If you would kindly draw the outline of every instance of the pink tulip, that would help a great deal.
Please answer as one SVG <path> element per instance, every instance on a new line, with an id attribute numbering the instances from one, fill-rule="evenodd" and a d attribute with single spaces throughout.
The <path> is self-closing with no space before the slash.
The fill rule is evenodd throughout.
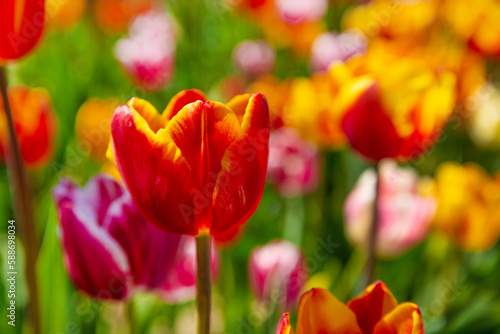
<path id="1" fill-rule="evenodd" d="M 328 7 L 328 0 L 276 0 L 275 5 L 277 10 L 280 15 L 282 20 L 290 24 L 297 24 L 306 22 L 317 21 L 321 20 L 325 15 L 327 11 Z"/>
<path id="2" fill-rule="evenodd" d="M 435 212 L 437 204 L 433 198 L 420 195 L 418 191 L 419 181 L 418 174 L 411 168 L 399 168 L 396 162 L 391 160 L 382 160 L 380 167 L 380 190 L 378 202 L 379 217 L 376 244 L 376 253 L 380 256 L 389 257 L 398 255 L 422 241 L 427 236 L 430 224 Z M 352 191 L 347 197 L 344 206 L 344 219 L 347 236 L 357 247 L 366 248 L 368 244 L 368 233 L 373 211 L 373 202 L 375 197 L 376 177 L 374 170 L 367 170 L 361 175 Z"/>
<path id="3" fill-rule="evenodd" d="M 366 38 L 362 34 L 355 31 L 346 31 L 342 33 L 329 32 L 318 35 L 314 41 L 311 51 L 311 68 L 313 72 L 324 72 L 328 70 L 329 65 L 336 61 L 345 62 L 355 55 L 365 53 L 367 44 Z"/>
<path id="4" fill-rule="evenodd" d="M 319 182 L 320 168 L 318 149 L 314 144 L 303 140 L 300 136 L 294 129 L 283 127 L 271 133 L 269 144 L 268 180 L 277 187 L 281 195 L 289 197 L 301 195 L 309 193 L 313 191 L 317 188 Z"/>
<path id="5" fill-rule="evenodd" d="M 195 238 L 190 236 L 183 236 L 181 242 L 179 254 L 172 270 L 165 280 L 159 293 L 162 299 L 169 303 L 179 303 L 194 299 L 196 296 L 196 276 L 197 272 L 196 257 L 196 245 Z M 211 259 L 212 281 L 215 281 L 218 275 L 219 267 L 219 259 L 217 250 L 212 239 L 212 246 Z"/>
<path id="6" fill-rule="evenodd" d="M 64 180 L 54 188 L 53 193 L 60 222 L 59 234 L 63 250 L 63 258 L 66 269 L 76 287 L 91 296 L 101 299 L 128 299 L 136 290 L 152 290 L 160 288 L 173 268 L 178 252 L 181 236 L 160 231 L 147 222 L 139 211 L 130 196 L 119 183 L 105 176 L 95 176 L 84 189 L 78 187 L 68 180 Z"/>
<path id="7" fill-rule="evenodd" d="M 258 40 L 254 41 L 246 40 L 236 46 L 233 53 L 233 63 L 238 70 L 249 77 L 254 78 L 271 73 L 276 57 L 274 48 L 265 41 Z"/>
<path id="8" fill-rule="evenodd" d="M 256 298 L 260 301 L 274 302 L 281 308 L 294 307 L 297 302 L 300 292 L 308 277 L 308 271 L 304 256 L 300 248 L 286 241 L 276 240 L 263 246 L 257 247 L 250 253 L 248 272 L 251 290 Z"/>
<path id="9" fill-rule="evenodd" d="M 138 16 L 133 22 L 129 29 L 129 36 L 118 41 L 115 47 L 115 56 L 127 74 L 139 85 L 144 89 L 150 91 L 155 91 L 163 88 L 171 81 L 174 69 L 176 41 L 176 28 L 171 18 L 165 13 L 152 11 Z"/>

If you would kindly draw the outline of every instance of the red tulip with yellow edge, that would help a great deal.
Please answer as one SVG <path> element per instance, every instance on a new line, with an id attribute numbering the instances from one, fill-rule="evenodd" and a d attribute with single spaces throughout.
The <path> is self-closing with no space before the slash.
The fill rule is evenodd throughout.
<path id="1" fill-rule="evenodd" d="M 28 168 L 35 168 L 40 167 L 46 164 L 50 158 L 53 152 L 56 127 L 56 118 L 52 106 L 50 97 L 44 89 L 38 88 L 33 89 L 23 86 L 17 86 L 9 89 L 8 93 L 9 99 L 13 114 L 13 119 L 22 159 Z M 0 129 L 2 133 L 7 133 L 7 125 L 3 114 L 5 113 L 3 102 L 0 99 Z M 1 155 L 5 160 L 6 146 L 6 137 L 0 138 L 0 151 Z"/>
<path id="2" fill-rule="evenodd" d="M 384 283 L 377 281 L 367 287 L 365 291 L 350 301 L 345 305 L 337 299 L 327 290 L 318 288 L 311 289 L 303 294 L 300 300 L 297 319 L 296 334 L 321 334 L 325 333 L 338 334 L 424 334 L 424 328 L 421 312 L 416 304 L 408 302 L 398 304 L 391 292 Z M 283 334 L 294 333 L 286 312 L 280 321 L 276 330 L 276 334 Z"/>
<path id="3" fill-rule="evenodd" d="M 345 64 L 334 64 L 329 72 L 342 72 L 345 80 L 337 97 L 337 105 L 342 115 L 342 128 L 352 147 L 362 155 L 371 160 L 379 161 L 385 158 L 393 158 L 402 161 L 417 157 L 434 145 L 452 113 L 456 102 L 456 75 L 449 71 L 437 72 L 423 60 L 401 51 L 395 45 L 380 40 L 372 42 L 365 55 L 352 58 Z"/>
<path id="4" fill-rule="evenodd" d="M 12 60 L 20 58 L 30 51 L 37 43 L 42 33 L 45 23 L 45 0 L 2 0 L 0 3 L 0 60 Z"/>
<path id="5" fill-rule="evenodd" d="M 125 105 L 117 108 L 111 121 L 112 155 L 125 183 L 138 206 L 148 219 L 160 229 L 174 233 L 196 236 L 202 234 L 217 234 L 244 223 L 254 212 L 260 200 L 264 186 L 268 159 L 269 115 L 266 99 L 260 94 L 236 96 L 226 105 L 208 100 L 199 90 L 187 90 L 175 95 L 161 116 L 148 101 L 133 98 Z"/>
<path id="6" fill-rule="evenodd" d="M 434 191 L 438 202 L 437 210 L 434 220 L 434 228 L 450 238 L 465 251 L 472 252 L 484 251 L 494 246 L 500 238 L 500 172 L 491 177 L 478 165 L 473 163 L 460 164 L 452 162 L 445 162 L 438 167 L 435 177 Z"/>

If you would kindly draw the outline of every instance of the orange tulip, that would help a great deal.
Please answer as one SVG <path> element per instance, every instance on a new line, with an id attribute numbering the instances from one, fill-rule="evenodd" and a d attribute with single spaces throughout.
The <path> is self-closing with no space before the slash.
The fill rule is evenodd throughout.
<path id="1" fill-rule="evenodd" d="M 82 18 L 85 12 L 87 5 L 87 0 L 68 0 L 64 1 L 58 0 L 47 0 L 47 4 L 48 12 L 50 12 L 49 19 L 49 24 L 50 24 L 59 29 L 68 29 L 72 27 L 78 23 Z"/>
<path id="2" fill-rule="evenodd" d="M 31 50 L 35 46 L 41 35 L 45 22 L 45 0 L 2 0 L 0 3 L 0 59 L 8 60 L 17 59 L 21 57 Z"/>
<path id="3" fill-rule="evenodd" d="M 377 281 L 366 288 L 364 292 L 350 301 L 345 305 L 338 300 L 327 290 L 316 288 L 310 290 L 303 294 L 300 301 L 297 320 L 297 334 L 321 334 L 325 333 L 334 334 L 404 334 L 408 333 L 417 334 L 425 333 L 422 318 L 418 305 L 408 302 L 399 304 L 383 282 Z M 285 313 L 277 327 L 276 334 L 293 333 L 292 329 L 288 319 L 289 314 Z"/>
<path id="4" fill-rule="evenodd" d="M 265 182 L 268 154 L 269 126 L 269 114 L 266 100 L 262 94 L 237 96 L 226 105 L 208 100 L 199 90 L 187 90 L 175 95 L 161 116 L 148 101 L 133 98 L 125 106 L 117 107 L 111 122 L 111 149 L 112 156 L 133 198 L 148 220 L 165 231 L 196 236 L 202 234 L 217 234 L 243 223 L 253 214 L 260 200 Z"/>
<path id="5" fill-rule="evenodd" d="M 35 168 L 43 165 L 50 159 L 54 146 L 54 139 L 56 128 L 56 119 L 52 109 L 50 97 L 46 91 L 40 88 L 32 89 L 22 86 L 17 86 L 9 89 L 8 95 L 14 119 L 14 124 L 23 160 L 28 168 Z M 7 124 L 3 123 L 6 117 L 0 117 L 0 129 L 1 133 L 7 133 Z M 6 145 L 5 138 L 1 138 L 0 143 L 0 154 L 5 158 L 5 149 Z M 0 114 L 5 113 L 3 103 L 0 99 Z"/>
<path id="6" fill-rule="evenodd" d="M 89 148 L 89 153 L 91 157 L 99 161 L 106 161 L 106 152 L 109 144 L 110 136 L 110 123 L 114 110 L 120 105 L 118 98 L 110 98 L 103 100 L 95 98 L 90 98 L 80 107 L 75 120 L 75 134 L 78 141 L 81 145 Z"/>

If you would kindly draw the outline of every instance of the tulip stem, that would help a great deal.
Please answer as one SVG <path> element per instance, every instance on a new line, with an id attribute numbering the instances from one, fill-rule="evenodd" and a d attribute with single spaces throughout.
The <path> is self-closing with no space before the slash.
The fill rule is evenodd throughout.
<path id="1" fill-rule="evenodd" d="M 378 161 L 375 165 L 376 178 L 375 187 L 375 195 L 373 203 L 373 210 L 371 222 L 369 231 L 368 248 L 368 258 L 366 268 L 366 286 L 370 285 L 374 279 L 374 275 L 376 263 L 376 258 L 375 254 L 376 248 L 376 240 L 378 227 L 379 217 L 378 203 L 379 199 L 380 187 L 380 176 L 379 165 Z"/>
<path id="2" fill-rule="evenodd" d="M 8 99 L 6 70 L 4 66 L 0 66 L 0 87 L 8 128 L 8 133 L 6 161 L 13 193 L 13 198 L 14 208 L 20 232 L 24 242 L 26 263 L 25 264 L 25 276 L 28 287 L 30 302 L 28 307 L 33 333 L 37 334 L 41 332 L 40 325 L 38 301 L 38 294 L 35 268 L 38 249 L 35 233 L 35 228 L 32 205 L 32 200 L 28 185 L 27 176 L 24 167 L 16 134 L 12 113 Z"/>
<path id="3" fill-rule="evenodd" d="M 203 234 L 196 237 L 197 267 L 197 297 L 198 327 L 198 334 L 208 334 L 210 330 L 211 294 L 211 236 Z"/>

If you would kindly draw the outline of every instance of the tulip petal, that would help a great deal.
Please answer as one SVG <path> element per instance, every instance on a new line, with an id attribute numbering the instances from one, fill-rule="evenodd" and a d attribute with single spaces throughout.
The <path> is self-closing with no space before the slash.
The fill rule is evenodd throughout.
<path id="1" fill-rule="evenodd" d="M 324 289 L 315 288 L 308 291 L 302 295 L 299 306 L 297 322 L 297 334 L 324 334 L 331 333 L 354 334 L 363 334 L 356 321 L 356 315 L 346 306 L 338 300 L 328 291 Z"/>
<path id="2" fill-rule="evenodd" d="M 293 334 L 293 329 L 291 326 L 289 319 L 290 314 L 288 313 L 284 313 L 280 319 L 280 320 L 276 328 L 275 334 Z"/>
<path id="3" fill-rule="evenodd" d="M 77 202 L 73 203 L 70 199 L 65 199 L 58 206 L 58 212 L 61 224 L 60 237 L 64 253 L 64 264 L 75 285 L 89 295 L 102 299 L 123 299 L 129 297 L 131 278 L 129 263 L 125 252 L 121 246 L 94 221 L 92 215 L 89 215 L 85 205 L 80 206 Z"/>
<path id="4" fill-rule="evenodd" d="M 135 286 L 142 286 L 150 290 L 158 288 L 162 285 L 169 272 L 174 265 L 178 252 L 179 244 L 182 237 L 179 235 L 166 232 L 159 230 L 147 222 L 144 217 L 139 211 L 129 194 L 125 194 L 110 206 L 104 221 L 103 226 L 109 233 L 113 237 L 119 242 L 126 252 L 130 261 L 131 271 L 134 277 Z"/>
<path id="5" fill-rule="evenodd" d="M 230 108 L 234 112 L 237 117 L 240 124 L 242 123 L 244 115 L 250 99 L 253 95 L 251 94 L 246 94 L 242 95 L 238 95 L 234 97 L 226 104 L 228 108 Z"/>
<path id="6" fill-rule="evenodd" d="M 212 204 L 212 198 L 218 176 L 222 169 L 223 158 L 227 149 L 239 134 L 240 127 L 234 113 L 223 104 L 215 102 L 204 102 L 198 101 L 183 108 L 170 122 L 165 131 L 181 152 L 191 169 L 191 176 L 194 185 L 193 216 L 200 231 L 211 228 L 212 220 L 211 208 Z"/>
<path id="7" fill-rule="evenodd" d="M 208 100 L 204 94 L 200 91 L 196 89 L 191 89 L 187 90 L 184 90 L 176 94 L 170 101 L 163 113 L 161 116 L 168 120 L 172 119 L 179 111 L 187 105 L 194 102 L 199 101 L 206 102 Z"/>
<path id="8" fill-rule="evenodd" d="M 122 196 L 124 192 L 122 186 L 111 178 L 102 175 L 98 175 L 89 181 L 85 188 L 81 189 L 67 179 L 63 179 L 58 186 L 53 189 L 53 197 L 58 207 L 67 201 L 78 203 L 79 207 L 98 224 L 101 224 L 109 207 L 113 201 Z"/>
<path id="9" fill-rule="evenodd" d="M 245 222 L 253 213 L 257 207 L 263 192 L 267 168 L 269 133 L 269 113 L 266 98 L 258 92 L 250 98 L 241 126 L 241 131 L 238 136 L 226 151 L 222 160 L 222 170 L 218 176 L 213 201 L 213 220 L 212 233 L 219 233 Z"/>
<path id="10" fill-rule="evenodd" d="M 384 316 L 382 320 L 377 323 L 373 331 L 373 334 L 421 334 L 425 333 L 421 312 L 416 304 L 405 302 L 396 307 L 393 311 Z"/>
<path id="11" fill-rule="evenodd" d="M 139 111 L 128 105 L 117 108 L 112 118 L 111 125 L 112 138 L 111 147 L 115 162 L 135 202 L 148 221 L 152 223 L 161 229 L 174 233 L 196 235 L 199 231 L 192 223 L 192 217 L 188 216 L 182 208 L 187 207 L 192 208 L 192 185 L 191 168 L 182 156 L 178 147 L 164 135 L 164 130 L 154 133 Z"/>
<path id="12" fill-rule="evenodd" d="M 359 325 L 363 331 L 363 333 L 372 333 L 372 331 L 377 322 L 394 309 L 398 305 L 396 300 L 385 284 L 379 280 L 367 287 L 365 291 L 350 301 L 349 301 L 347 305 L 355 314 Z"/>
<path id="13" fill-rule="evenodd" d="M 402 143 L 402 138 L 400 138 L 389 116 L 384 113 L 378 85 L 372 80 L 364 78 L 353 82 L 350 86 L 346 86 L 343 90 L 343 95 L 346 106 L 345 108 L 346 112 L 342 120 L 342 126 L 346 136 L 354 149 L 366 157 L 373 160 L 378 161 L 388 157 L 397 157 Z"/>

